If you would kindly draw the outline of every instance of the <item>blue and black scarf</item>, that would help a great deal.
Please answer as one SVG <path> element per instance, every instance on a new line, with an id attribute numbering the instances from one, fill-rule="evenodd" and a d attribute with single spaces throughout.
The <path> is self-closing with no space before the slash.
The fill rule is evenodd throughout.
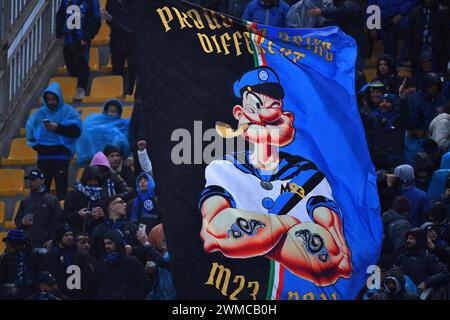
<path id="1" fill-rule="evenodd" d="M 95 186 L 91 186 L 87 185 L 87 186 L 84 185 L 80 182 L 76 182 L 74 188 L 82 193 L 90 199 L 90 200 L 95 201 L 100 199 L 101 197 L 102 189 L 103 191 L 102 187 Z"/>

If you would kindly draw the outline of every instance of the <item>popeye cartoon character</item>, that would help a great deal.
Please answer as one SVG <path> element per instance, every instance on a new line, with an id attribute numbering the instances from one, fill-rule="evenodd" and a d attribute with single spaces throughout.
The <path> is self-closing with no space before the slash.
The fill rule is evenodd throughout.
<path id="1" fill-rule="evenodd" d="M 234 94 L 243 102 L 233 107 L 233 114 L 238 123 L 238 128 L 234 131 L 229 125 L 217 122 L 216 129 L 223 138 L 233 138 L 240 135 L 254 146 L 252 151 L 246 151 L 244 155 L 237 153 L 226 155 L 224 159 L 211 162 L 205 170 L 206 185 L 201 195 L 199 205 L 203 220 L 200 236 L 203 240 L 206 252 L 220 251 L 225 256 L 231 258 L 245 258 L 264 256 L 281 264 L 294 274 L 319 286 L 332 285 L 341 278 L 348 278 L 352 275 L 351 254 L 343 232 L 343 214 L 334 199 L 331 187 L 323 173 L 310 161 L 297 155 L 279 152 L 279 148 L 289 145 L 295 140 L 294 114 L 283 110 L 284 91 L 277 74 L 272 68 L 264 66 L 253 69 L 245 73 L 234 85 Z"/>

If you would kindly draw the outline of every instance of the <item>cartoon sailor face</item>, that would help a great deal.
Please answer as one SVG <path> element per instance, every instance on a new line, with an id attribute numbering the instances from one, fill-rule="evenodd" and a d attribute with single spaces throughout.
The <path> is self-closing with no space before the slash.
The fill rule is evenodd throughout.
<path id="1" fill-rule="evenodd" d="M 235 83 L 234 88 L 236 96 L 242 97 L 242 105 L 236 105 L 233 109 L 233 115 L 238 121 L 238 128 L 244 128 L 243 137 L 250 142 L 255 143 L 267 143 L 271 145 L 280 147 L 285 146 L 292 142 L 294 138 L 295 132 L 293 125 L 294 116 L 292 113 L 283 111 L 283 102 L 284 92 L 279 82 L 278 76 L 271 68 L 263 67 L 248 72 L 242 76 L 240 80 Z"/>

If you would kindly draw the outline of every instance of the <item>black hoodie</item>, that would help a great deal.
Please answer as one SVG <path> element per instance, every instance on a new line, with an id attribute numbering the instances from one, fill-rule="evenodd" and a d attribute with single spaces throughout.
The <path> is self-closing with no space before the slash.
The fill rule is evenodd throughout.
<path id="1" fill-rule="evenodd" d="M 99 264 L 99 287 L 97 292 L 96 299 L 107 300 L 137 300 L 144 299 L 150 290 L 150 283 L 143 266 L 136 258 L 130 255 L 126 255 L 125 246 L 118 232 L 109 232 L 102 238 L 112 240 L 116 245 L 119 256 L 116 261 L 111 263 L 103 259 Z M 107 254 L 104 250 L 104 245 L 102 250 Z"/>
<path id="2" fill-rule="evenodd" d="M 395 60 L 390 55 L 384 54 L 378 59 L 377 64 L 377 77 L 371 81 L 379 81 L 384 84 L 386 88 L 386 92 L 391 93 L 397 95 L 399 94 L 399 88 L 403 80 L 397 75 L 397 69 Z M 387 75 L 380 75 L 378 66 L 381 60 L 387 61 L 389 72 Z"/>
<path id="3" fill-rule="evenodd" d="M 406 292 L 405 287 L 406 282 L 404 276 L 399 268 L 394 267 L 389 270 L 386 274 L 383 282 L 383 286 L 382 293 L 373 296 L 370 300 L 419 300 L 419 296 L 414 293 Z M 386 283 L 390 280 L 395 281 L 397 289 L 393 292 L 390 291 Z"/>
<path id="4" fill-rule="evenodd" d="M 409 276 L 414 283 L 418 285 L 425 281 L 427 287 L 433 287 L 446 285 L 450 279 L 450 275 L 445 265 L 434 255 L 427 252 L 426 247 L 426 234 L 425 230 L 418 228 L 413 228 L 407 233 L 407 237 L 411 234 L 416 239 L 417 243 L 415 247 L 406 249 L 406 253 L 399 256 L 395 265 L 400 267 L 403 273 Z"/>

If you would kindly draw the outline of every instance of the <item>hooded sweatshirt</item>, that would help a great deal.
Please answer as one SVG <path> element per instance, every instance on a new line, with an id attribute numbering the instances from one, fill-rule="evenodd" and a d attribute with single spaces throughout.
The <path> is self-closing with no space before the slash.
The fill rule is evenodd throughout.
<path id="1" fill-rule="evenodd" d="M 71 106 L 64 103 L 60 87 L 57 82 L 53 82 L 48 87 L 43 94 L 44 105 L 31 115 L 26 124 L 26 138 L 27 144 L 38 152 L 38 160 L 56 159 L 70 160 L 75 152 L 76 142 L 81 133 L 82 127 L 82 121 L 78 112 Z M 58 97 L 58 104 L 55 110 L 51 110 L 48 106 L 45 97 L 47 93 L 52 93 Z M 45 118 L 58 124 L 58 129 L 54 131 L 47 130 L 44 125 Z"/>
<path id="2" fill-rule="evenodd" d="M 150 288 L 150 283 L 143 266 L 136 258 L 130 255 L 126 255 L 125 246 L 118 232 L 114 231 L 106 233 L 102 239 L 102 244 L 105 238 L 112 240 L 116 246 L 116 251 L 109 254 L 105 252 L 103 244 L 103 250 L 105 258 L 100 262 L 98 275 L 99 277 L 99 287 L 97 292 L 96 299 L 107 300 L 129 300 L 144 299 Z"/>
<path id="3" fill-rule="evenodd" d="M 418 294 L 416 293 L 407 292 L 406 287 L 406 280 L 400 268 L 394 267 L 389 270 L 386 274 L 383 282 L 382 289 L 382 293 L 374 296 L 370 299 L 375 300 L 418 300 L 419 298 Z M 389 281 L 394 281 L 396 285 L 396 289 L 391 291 L 387 285 Z"/>
<path id="4" fill-rule="evenodd" d="M 438 144 L 440 149 L 447 152 L 450 142 L 450 114 L 445 113 L 441 113 L 436 117 L 434 118 L 429 127 L 429 132 L 432 139 Z"/>
<path id="5" fill-rule="evenodd" d="M 90 166 L 94 168 L 94 171 L 99 172 L 95 170 L 95 166 L 100 166 L 107 167 L 109 171 L 105 176 L 101 176 L 98 173 L 98 178 L 100 181 L 100 185 L 102 188 L 102 197 L 107 198 L 116 195 L 120 196 L 124 201 L 128 201 L 136 196 L 136 192 L 128 186 L 121 176 L 111 170 L 111 167 L 107 158 L 102 152 L 97 152 L 93 158 L 90 164 Z"/>
<path id="6" fill-rule="evenodd" d="M 138 197 L 134 201 L 132 206 L 131 217 L 131 222 L 137 223 L 141 223 L 146 224 L 148 231 L 161 222 L 155 207 L 155 184 L 153 179 L 151 175 L 143 171 L 136 179 L 136 189 L 138 193 Z M 147 191 L 141 191 L 139 184 L 140 179 L 144 176 L 147 177 L 148 183 Z"/>
<path id="7" fill-rule="evenodd" d="M 430 201 L 435 201 L 442 200 L 442 197 L 445 190 L 445 186 L 450 173 L 450 152 L 447 152 L 442 156 L 441 161 L 441 165 L 440 169 L 434 172 L 427 192 L 427 196 Z"/>
<path id="8" fill-rule="evenodd" d="M 412 248 L 407 248 L 406 253 L 399 256 L 395 265 L 400 267 L 403 273 L 409 276 L 416 285 L 425 282 L 428 287 L 440 286 L 445 285 L 449 282 L 450 276 L 445 265 L 434 255 L 427 252 L 426 247 L 426 234 L 425 230 L 418 228 L 413 228 L 407 233 L 407 237 L 411 234 L 416 240 L 416 246 Z"/>
<path id="9" fill-rule="evenodd" d="M 128 141 L 128 133 L 130 120 L 121 118 L 123 110 L 123 106 L 122 102 L 116 99 L 109 99 L 103 106 L 103 114 L 94 113 L 87 116 L 84 122 L 84 128 L 83 133 L 77 143 L 76 147 L 78 164 L 81 165 L 88 163 L 99 150 L 104 150 L 105 146 L 109 144 L 118 147 L 121 151 L 124 157 L 128 157 L 131 153 Z M 119 116 L 109 116 L 107 113 L 107 107 L 110 105 L 118 106 L 119 111 Z M 95 140 L 91 138 L 95 136 Z"/>
<path id="10" fill-rule="evenodd" d="M 410 217 L 410 221 L 413 227 L 418 227 L 427 220 L 427 213 L 429 206 L 429 202 L 426 196 L 425 192 L 415 187 L 414 182 L 415 179 L 414 174 L 414 169 L 409 165 L 402 165 L 395 168 L 394 173 L 401 181 L 401 191 L 402 195 L 406 197 L 410 202 L 412 207 Z"/>

